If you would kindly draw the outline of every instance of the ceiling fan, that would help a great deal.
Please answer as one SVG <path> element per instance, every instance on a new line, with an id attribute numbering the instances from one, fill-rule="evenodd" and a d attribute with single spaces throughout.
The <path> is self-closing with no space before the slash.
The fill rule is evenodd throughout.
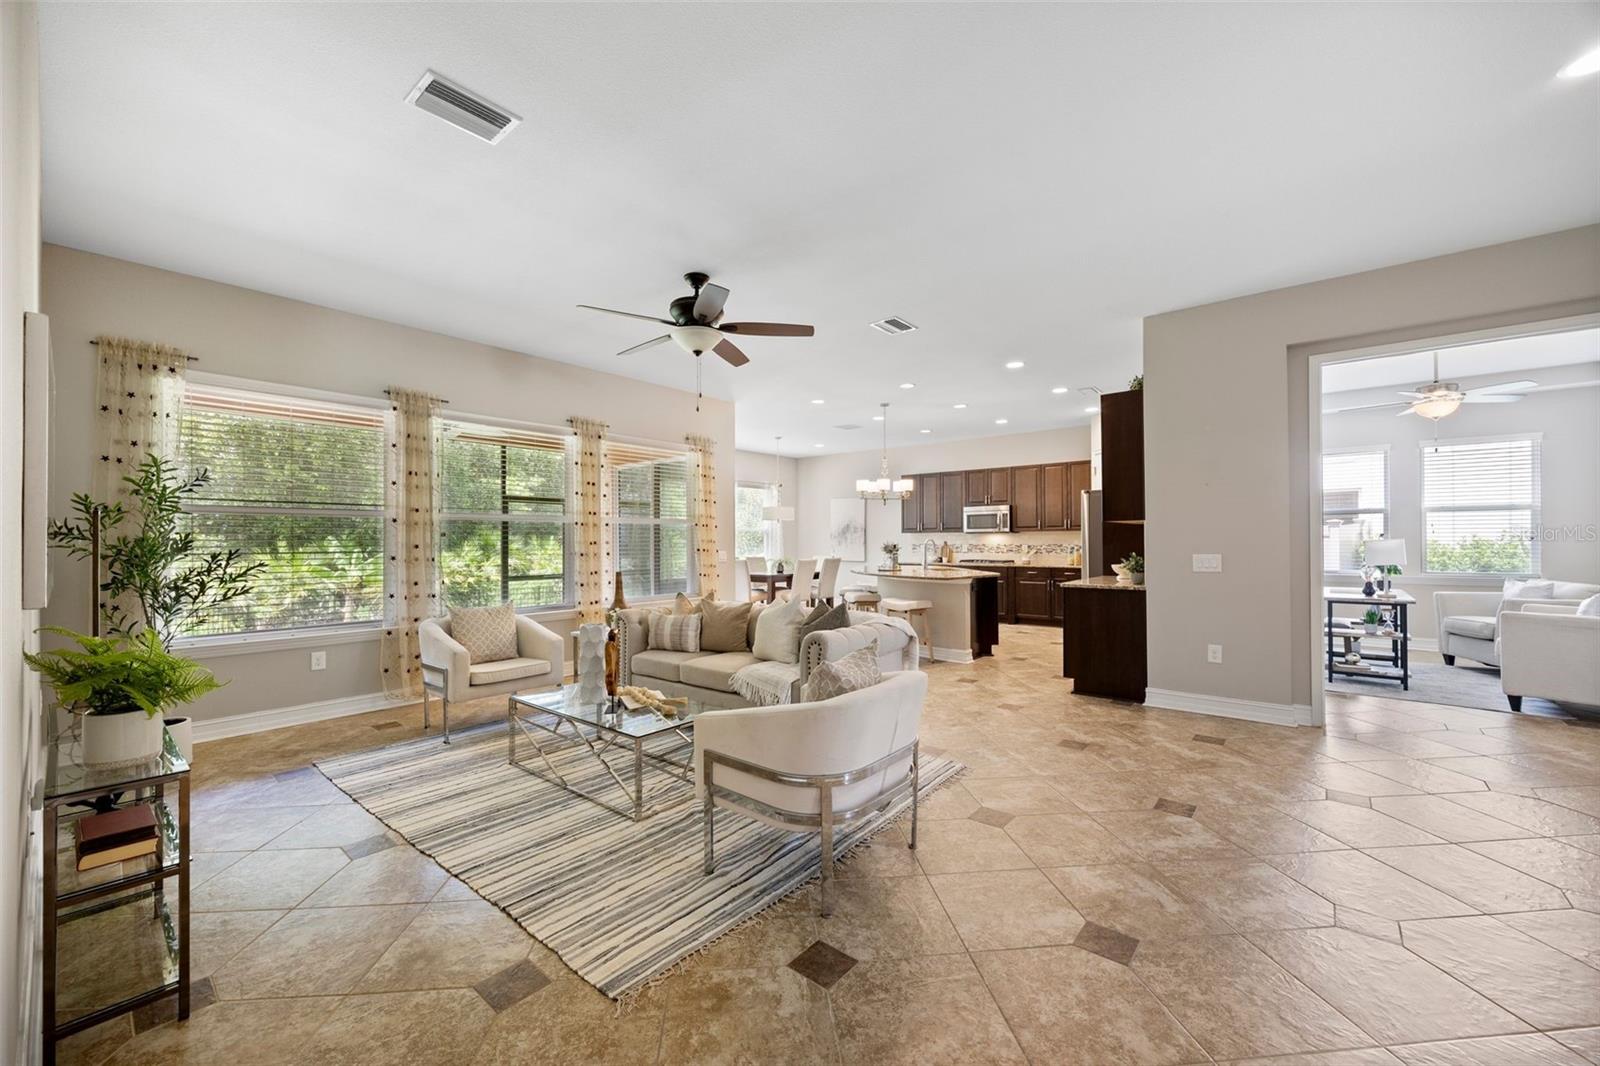
<path id="1" fill-rule="evenodd" d="M 591 305 L 577 305 L 581 308 L 657 323 L 669 327 L 667 333 L 623 350 L 618 355 L 629 355 L 671 340 L 696 357 L 706 352 L 714 352 L 735 368 L 750 361 L 742 350 L 734 344 L 728 335 L 747 336 L 809 337 L 816 333 L 812 325 L 760 322 L 722 322 L 724 307 L 730 293 L 728 288 L 710 283 L 709 274 L 689 271 L 683 278 L 694 290 L 692 294 L 675 298 L 669 305 L 669 318 L 627 312 Z"/>
<path id="2" fill-rule="evenodd" d="M 1537 387 L 1537 382 L 1527 379 L 1503 382 L 1463 390 L 1458 383 L 1440 381 L 1438 369 L 1438 352 L 1433 352 L 1434 377 L 1432 382 L 1420 386 L 1414 391 L 1399 391 L 1406 400 L 1329 409 L 1324 413 L 1339 413 L 1395 407 L 1404 407 L 1399 416 L 1415 414 L 1433 421 L 1437 421 L 1455 412 L 1461 404 L 1501 404 L 1517 402 L 1523 398 L 1522 393 Z"/>

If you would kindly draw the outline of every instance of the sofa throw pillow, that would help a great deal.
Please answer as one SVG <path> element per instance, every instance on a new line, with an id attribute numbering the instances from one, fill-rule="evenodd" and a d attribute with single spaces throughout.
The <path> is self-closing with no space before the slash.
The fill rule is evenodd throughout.
<path id="1" fill-rule="evenodd" d="M 831 606 L 819 603 L 802 622 L 800 636 L 801 642 L 809 634 L 814 632 L 845 628 L 851 624 L 847 607 L 842 603 Z"/>
<path id="2" fill-rule="evenodd" d="M 450 636 L 467 650 L 470 663 L 474 664 L 515 658 L 519 655 L 514 607 L 509 601 L 493 607 L 471 608 L 458 608 L 450 613 Z"/>
<path id="3" fill-rule="evenodd" d="M 678 592 L 674 599 L 672 614 L 677 615 L 685 615 L 693 613 L 697 613 L 701 610 L 699 602 L 692 600 L 682 592 Z"/>
<path id="4" fill-rule="evenodd" d="M 1576 611 L 1576 615 L 1587 617 L 1600 617 L 1600 593 L 1585 598 L 1579 605 Z"/>
<path id="5" fill-rule="evenodd" d="M 707 598 L 702 599 L 699 606 L 702 619 L 701 638 L 701 650 L 723 652 L 743 652 L 749 650 L 749 619 L 752 605 L 747 601 L 731 601 L 726 603 Z"/>
<path id="6" fill-rule="evenodd" d="M 804 618 L 803 607 L 799 601 L 792 599 L 767 606 L 761 613 L 755 627 L 755 637 L 752 650 L 757 659 L 787 663 L 797 663 L 801 624 Z"/>
<path id="7" fill-rule="evenodd" d="M 837 660 L 821 663 L 811 671 L 800 697 L 802 702 L 816 702 L 875 685 L 881 681 L 883 676 L 878 661 L 878 647 L 876 638 L 866 646 Z"/>
<path id="8" fill-rule="evenodd" d="M 649 649 L 680 652 L 697 652 L 701 650 L 700 643 L 702 617 L 699 613 L 681 614 L 660 613 L 651 616 L 649 620 Z"/>
<path id="9" fill-rule="evenodd" d="M 1525 580 L 1508 578 L 1503 582 L 1503 599 L 1548 599 L 1554 596 L 1554 582 L 1546 580 Z"/>

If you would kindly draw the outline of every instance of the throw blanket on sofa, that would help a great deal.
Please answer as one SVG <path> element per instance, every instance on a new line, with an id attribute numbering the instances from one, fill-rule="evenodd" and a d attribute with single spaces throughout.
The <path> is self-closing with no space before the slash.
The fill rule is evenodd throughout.
<path id="1" fill-rule="evenodd" d="M 799 665 L 770 661 L 758 661 L 735 671 L 731 681 L 734 691 L 755 706 L 766 706 L 791 703 L 800 671 Z M 901 630 L 908 639 L 901 669 L 916 669 L 919 664 L 918 640 L 914 628 L 905 619 L 866 612 L 851 612 L 851 626 L 867 626 Z"/>

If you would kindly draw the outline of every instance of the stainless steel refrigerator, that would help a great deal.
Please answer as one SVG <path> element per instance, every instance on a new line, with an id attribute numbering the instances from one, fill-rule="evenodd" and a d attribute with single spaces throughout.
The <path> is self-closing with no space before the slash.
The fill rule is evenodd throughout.
<path id="1" fill-rule="evenodd" d="M 1104 575 L 1112 573 L 1105 555 L 1103 531 L 1103 516 L 1102 491 L 1097 489 L 1083 490 L 1081 495 L 1082 551 L 1081 575 L 1085 578 Z"/>

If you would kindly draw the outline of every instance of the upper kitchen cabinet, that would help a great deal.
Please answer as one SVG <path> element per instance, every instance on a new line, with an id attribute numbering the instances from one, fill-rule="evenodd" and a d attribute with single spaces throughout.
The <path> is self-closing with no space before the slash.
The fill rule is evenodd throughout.
<path id="1" fill-rule="evenodd" d="M 1038 528 L 1046 530 L 1063 530 L 1069 528 L 1070 519 L 1067 495 L 1069 478 L 1067 469 L 1068 463 L 1045 464 L 1042 468 L 1041 513 L 1041 524 Z"/>
<path id="2" fill-rule="evenodd" d="M 1083 525 L 1082 506 L 1082 493 L 1091 489 L 1091 462 L 1084 461 L 1067 464 L 1067 510 L 1068 518 L 1067 529 L 1081 529 Z"/>
<path id="3" fill-rule="evenodd" d="M 1101 405 L 1103 513 L 1106 522 L 1143 522 L 1144 516 L 1143 394 L 1141 390 L 1106 394 L 1100 397 Z"/>
<path id="4" fill-rule="evenodd" d="M 990 468 L 964 471 L 964 497 L 966 506 L 993 506 L 1004 505 L 1012 502 L 1012 480 L 1013 472 L 1011 468 Z"/>
<path id="5" fill-rule="evenodd" d="M 1041 490 L 1041 466 L 1017 466 L 1011 469 L 1012 509 L 1012 529 L 1017 532 L 1042 529 Z"/>
<path id="6" fill-rule="evenodd" d="M 939 475 L 941 503 L 939 524 L 935 528 L 944 531 L 960 532 L 963 528 L 964 477 L 962 472 L 952 472 Z M 924 531 L 932 531 L 925 524 Z"/>
<path id="7" fill-rule="evenodd" d="M 920 532 L 935 532 L 943 529 L 941 504 L 942 498 L 941 487 L 942 475 L 936 473 L 916 476 L 916 495 L 920 500 Z"/>

